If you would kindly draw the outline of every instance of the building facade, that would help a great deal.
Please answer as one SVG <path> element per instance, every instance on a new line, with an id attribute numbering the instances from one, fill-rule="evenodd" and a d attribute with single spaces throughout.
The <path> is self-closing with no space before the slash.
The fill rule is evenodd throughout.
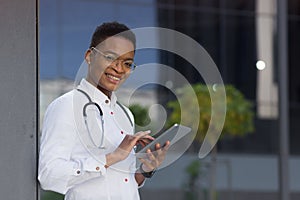
<path id="1" fill-rule="evenodd" d="M 219 151 L 226 153 L 234 153 L 277 154 L 279 150 L 278 115 L 278 57 L 277 53 L 278 49 L 277 38 L 278 33 L 277 26 L 277 9 L 275 0 L 190 0 L 186 1 L 178 0 L 157 0 L 158 16 L 158 20 L 159 26 L 176 30 L 185 34 L 191 37 L 199 43 L 208 52 L 218 68 L 225 84 L 232 84 L 244 94 L 254 105 L 255 117 L 255 132 L 242 138 L 226 138 L 219 142 Z M 300 149 L 297 143 L 300 139 L 298 134 L 300 127 L 299 108 L 300 104 L 299 97 L 299 88 L 300 84 L 297 75 L 299 71 L 297 63 L 297 57 L 299 56 L 298 41 L 299 27 L 300 2 L 288 0 L 288 49 L 289 59 L 288 63 L 289 79 L 290 129 L 290 151 L 292 155 L 299 155 Z M 188 62 L 176 55 L 167 52 L 163 52 L 160 57 L 162 63 L 173 66 L 177 70 L 184 74 L 191 83 L 203 82 L 203 77 L 193 69 L 193 67 Z M 263 69 L 259 68 L 259 63 L 263 63 Z M 160 79 L 167 79 L 163 74 Z"/>

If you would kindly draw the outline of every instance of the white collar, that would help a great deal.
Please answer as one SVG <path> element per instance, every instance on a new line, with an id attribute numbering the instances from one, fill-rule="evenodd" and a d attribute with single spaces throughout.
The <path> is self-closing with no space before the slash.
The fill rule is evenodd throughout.
<path id="1" fill-rule="evenodd" d="M 107 102 L 108 102 L 112 103 L 109 105 L 114 106 L 115 106 L 117 99 L 117 98 L 114 92 L 112 92 L 110 100 L 102 91 L 101 91 L 90 83 L 85 79 L 83 78 L 78 86 L 78 89 L 80 89 L 84 91 L 89 95 L 93 102 L 94 101 L 95 101 L 101 104 L 107 104 Z"/>

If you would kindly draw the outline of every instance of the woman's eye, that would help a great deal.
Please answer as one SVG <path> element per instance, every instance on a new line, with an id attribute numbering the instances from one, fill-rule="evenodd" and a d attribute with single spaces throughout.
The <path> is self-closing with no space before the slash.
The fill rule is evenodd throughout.
<path id="1" fill-rule="evenodd" d="M 124 64 L 126 67 L 131 68 L 133 65 L 133 63 L 129 62 L 125 62 Z"/>
<path id="2" fill-rule="evenodd" d="M 111 55 L 105 55 L 105 59 L 109 61 L 114 61 L 115 59 L 115 57 Z"/>

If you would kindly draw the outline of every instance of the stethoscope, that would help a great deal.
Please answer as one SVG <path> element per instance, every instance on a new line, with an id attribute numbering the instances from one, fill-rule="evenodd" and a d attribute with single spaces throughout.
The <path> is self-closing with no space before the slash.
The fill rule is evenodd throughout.
<path id="1" fill-rule="evenodd" d="M 77 90 L 86 96 L 89 102 L 84 105 L 83 108 L 83 116 L 86 128 L 90 138 L 94 145 L 101 149 L 105 149 L 104 142 L 104 136 L 105 132 L 104 131 L 104 127 L 103 112 L 99 104 L 93 101 L 92 100 L 90 96 L 84 91 L 80 89 L 77 88 Z M 91 134 L 90 130 L 88 126 L 87 118 L 87 114 L 86 110 L 88 106 L 93 106 L 97 107 L 98 110 L 100 115 L 101 125 L 102 130 L 102 134 L 100 142 L 100 146 L 97 145 L 94 141 Z M 124 112 L 126 115 L 131 125 L 131 127 L 133 127 L 133 123 L 129 115 L 122 104 L 121 105 L 118 101 L 116 102 Z"/>

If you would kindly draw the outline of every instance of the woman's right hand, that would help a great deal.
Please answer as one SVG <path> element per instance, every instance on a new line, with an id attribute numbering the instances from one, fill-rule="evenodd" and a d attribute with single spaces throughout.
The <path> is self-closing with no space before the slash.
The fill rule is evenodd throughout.
<path id="1" fill-rule="evenodd" d="M 146 144 L 155 139 L 153 137 L 149 135 L 152 132 L 150 131 L 142 131 L 132 135 L 126 135 L 118 147 L 111 153 L 106 155 L 106 166 L 109 166 L 115 163 L 123 160 L 126 159 L 132 150 L 134 146 L 135 146 L 139 143 L 142 143 L 146 145 Z"/>

